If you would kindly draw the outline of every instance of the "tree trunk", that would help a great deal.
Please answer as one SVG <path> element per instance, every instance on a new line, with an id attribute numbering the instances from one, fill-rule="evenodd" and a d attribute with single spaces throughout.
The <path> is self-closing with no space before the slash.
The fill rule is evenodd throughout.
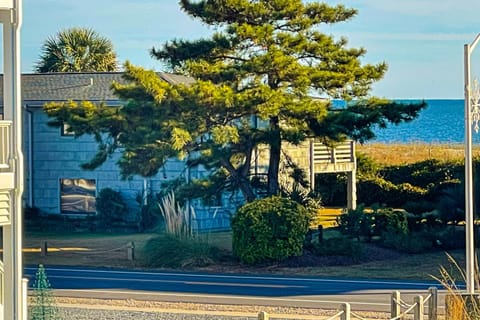
<path id="1" fill-rule="evenodd" d="M 269 195 L 274 195 L 278 194 L 279 190 L 279 172 L 281 149 L 281 139 L 280 132 L 279 121 L 278 117 L 271 117 L 270 120 L 270 125 L 271 137 L 269 142 L 270 148 L 270 152 L 268 172 L 267 193 Z"/>
<path id="2" fill-rule="evenodd" d="M 255 193 L 254 193 L 252 188 L 246 176 L 242 176 L 242 174 L 239 174 L 238 170 L 226 159 L 221 157 L 220 161 L 222 165 L 229 173 L 234 180 L 235 180 L 239 187 L 242 194 L 247 202 L 250 202 L 256 199 Z"/>

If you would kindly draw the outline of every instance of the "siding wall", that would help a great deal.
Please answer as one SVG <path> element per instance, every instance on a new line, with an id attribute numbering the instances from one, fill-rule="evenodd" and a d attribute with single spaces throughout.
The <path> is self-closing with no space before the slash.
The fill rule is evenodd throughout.
<path id="1" fill-rule="evenodd" d="M 92 171 L 81 170 L 80 164 L 92 158 L 96 154 L 97 145 L 91 136 L 84 136 L 77 138 L 70 136 L 62 136 L 59 128 L 54 128 L 47 125 L 48 117 L 41 111 L 33 111 L 32 152 L 32 171 L 29 175 L 32 179 L 32 194 L 33 206 L 39 208 L 42 212 L 50 214 L 60 214 L 60 179 L 64 178 L 81 179 L 95 179 L 97 192 L 102 189 L 107 187 L 121 192 L 132 211 L 139 210 L 138 205 L 134 198 L 144 190 L 144 179 L 140 177 L 135 177 L 130 180 L 121 180 L 119 172 L 115 162 L 118 157 L 118 153 L 100 167 Z M 159 190 L 161 182 L 177 177 L 184 171 L 184 163 L 180 161 L 169 161 L 159 175 L 149 181 L 154 192 Z"/>
<path id="2" fill-rule="evenodd" d="M 32 191 L 30 195 L 26 187 L 26 199 L 31 198 L 31 206 L 40 209 L 41 213 L 52 214 L 60 214 L 60 179 L 66 178 L 73 179 L 95 179 L 97 192 L 102 189 L 107 187 L 120 192 L 128 205 L 131 213 L 129 219 L 134 220 L 139 212 L 140 208 L 135 198 L 144 191 L 145 183 L 149 192 L 158 193 L 161 189 L 161 184 L 166 181 L 177 178 L 181 175 L 185 175 L 185 162 L 175 159 L 168 160 L 157 176 L 145 180 L 138 176 L 126 181 L 120 178 L 119 170 L 116 164 L 119 154 L 115 155 L 100 167 L 92 171 L 81 170 L 80 164 L 92 158 L 96 154 L 97 144 L 91 136 L 84 136 L 77 138 L 61 135 L 61 129 L 47 126 L 48 118 L 42 110 L 33 110 L 32 114 L 31 134 L 28 134 L 30 124 L 25 121 L 25 150 L 26 160 L 31 166 L 31 172 L 28 172 L 26 181 L 27 185 L 32 181 Z M 200 230 L 221 230 L 230 228 L 230 215 L 241 202 L 241 199 L 236 198 L 232 199 L 225 194 L 223 208 L 214 208 L 204 207 L 200 201 L 195 201 L 191 204 L 197 214 L 193 225 Z M 205 177 L 206 173 L 203 169 L 195 169 L 189 173 L 192 179 Z M 29 148 L 32 148 L 31 159 L 29 157 Z"/>
<path id="3" fill-rule="evenodd" d="M 119 155 L 115 155 L 100 167 L 92 171 L 82 170 L 79 165 L 93 157 L 96 153 L 97 145 L 92 137 L 84 136 L 77 138 L 70 136 L 61 136 L 61 128 L 54 128 L 47 125 L 48 117 L 41 109 L 34 109 L 31 113 L 32 118 L 31 129 L 31 134 L 29 134 L 30 124 L 26 115 L 25 130 L 25 157 L 28 164 L 26 168 L 31 168 L 27 175 L 27 187 L 31 179 L 32 189 L 31 195 L 26 188 L 26 198 L 32 199 L 30 205 L 39 209 L 44 213 L 51 214 L 60 214 L 60 179 L 66 178 L 73 179 L 95 179 L 97 192 L 102 189 L 107 187 L 120 192 L 129 206 L 132 221 L 141 210 L 135 198 L 144 191 L 145 181 L 140 177 L 135 177 L 127 181 L 121 180 L 116 162 Z M 241 197 L 237 196 L 223 195 L 222 208 L 213 207 L 209 208 L 204 207 L 200 201 L 194 201 L 190 204 L 194 207 L 196 214 L 196 225 L 200 230 L 225 229 L 230 228 L 230 216 L 242 202 Z M 185 173 L 184 162 L 176 159 L 170 159 L 156 177 L 150 178 L 146 181 L 149 192 L 156 193 L 160 191 L 162 182 L 176 178 Z M 284 150 L 308 175 L 309 167 L 309 146 L 308 142 L 300 146 L 284 145 Z M 252 164 L 255 171 L 255 164 L 259 173 L 266 172 L 268 168 L 268 147 L 258 147 L 256 163 Z M 205 177 L 206 173 L 203 169 L 194 169 L 189 173 L 192 179 Z M 31 148 L 31 160 L 29 149 Z"/>

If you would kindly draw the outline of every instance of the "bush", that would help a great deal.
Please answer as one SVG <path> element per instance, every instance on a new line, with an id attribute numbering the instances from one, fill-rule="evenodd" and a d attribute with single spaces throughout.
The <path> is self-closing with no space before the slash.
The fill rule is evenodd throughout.
<path id="1" fill-rule="evenodd" d="M 373 223 L 374 216 L 370 213 L 365 212 L 365 209 L 363 205 L 360 205 L 357 209 L 353 210 L 348 210 L 348 212 L 339 216 L 337 221 L 338 221 L 339 228 L 341 233 L 360 240 L 361 237 L 365 237 L 369 241 L 373 235 L 373 231 L 374 221 Z"/>
<path id="2" fill-rule="evenodd" d="M 380 208 L 375 210 L 374 211 L 374 234 L 384 237 L 385 234 L 392 234 L 402 236 L 407 235 L 409 231 L 408 226 L 408 213 L 404 210 L 388 208 Z"/>
<path id="3" fill-rule="evenodd" d="M 350 257 L 354 259 L 354 261 L 359 261 L 362 257 L 363 251 L 362 244 L 358 241 L 353 240 L 345 237 L 333 237 L 335 238 L 324 239 L 323 241 L 311 244 L 309 249 L 316 255 L 321 256 L 346 256 Z"/>
<path id="4" fill-rule="evenodd" d="M 140 222 L 139 224 L 141 232 L 155 230 L 162 221 L 162 217 L 160 211 L 159 205 L 159 201 L 154 195 L 148 194 L 144 200 L 144 193 L 140 193 L 136 195 L 136 200 L 140 207 L 141 208 L 140 213 Z"/>
<path id="5" fill-rule="evenodd" d="M 219 248 L 213 247 L 204 242 L 186 239 L 182 239 L 169 235 L 160 235 L 149 240 L 143 248 L 140 260 L 145 267 L 154 268 L 178 268 L 201 267 L 210 265 L 224 258 L 224 254 Z"/>
<path id="6" fill-rule="evenodd" d="M 395 184 L 380 177 L 372 177 L 358 182 L 358 197 L 364 204 L 371 205 L 375 203 L 381 203 L 387 206 L 396 207 L 402 207 L 405 203 L 413 201 L 421 201 L 427 193 L 427 190 L 407 183 Z"/>
<path id="7" fill-rule="evenodd" d="M 384 238 L 383 245 L 387 247 L 395 249 L 399 251 L 412 254 L 421 253 L 428 251 L 434 246 L 434 242 L 429 235 L 421 232 L 419 233 L 402 234 L 394 233 L 385 233 Z"/>
<path id="8" fill-rule="evenodd" d="M 365 238 L 368 242 L 375 236 L 383 238 L 386 234 L 401 235 L 408 235 L 408 214 L 403 210 L 387 208 L 374 208 L 367 210 L 363 205 L 354 210 L 350 210 L 345 214 L 341 215 L 338 219 L 339 228 L 342 233 L 358 239 Z"/>
<path id="9" fill-rule="evenodd" d="M 302 254 L 303 244 L 308 228 L 311 217 L 310 213 L 306 208 L 294 201 L 277 196 L 256 200 L 246 204 L 240 208 L 232 220 L 233 243 L 232 247 L 234 255 L 239 258 L 242 263 L 253 264 L 271 261 L 280 261 L 293 256 L 297 256 Z"/>
<path id="10" fill-rule="evenodd" d="M 121 193 L 110 188 L 105 188 L 99 191 L 96 201 L 96 209 L 101 219 L 103 219 L 108 225 L 114 222 L 125 221 L 125 216 L 127 213 L 128 208 L 122 197 Z"/>

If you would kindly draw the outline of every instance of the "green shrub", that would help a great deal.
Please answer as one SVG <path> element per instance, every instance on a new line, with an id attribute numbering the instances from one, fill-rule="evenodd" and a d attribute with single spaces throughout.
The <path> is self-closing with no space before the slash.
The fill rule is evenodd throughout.
<path id="1" fill-rule="evenodd" d="M 452 225 L 438 231 L 434 234 L 437 245 L 441 248 L 446 250 L 459 249 L 465 249 L 465 243 L 466 239 L 465 234 L 465 229 L 463 226 L 459 227 Z M 478 248 L 478 241 L 477 246 Z"/>
<path id="2" fill-rule="evenodd" d="M 447 181 L 458 178 L 459 174 L 463 172 L 463 165 L 456 161 L 446 161 L 435 159 L 430 159 L 405 165 L 397 166 L 388 166 L 382 169 L 382 175 L 385 179 L 390 181 L 395 184 L 408 183 L 423 188 L 429 188 L 443 181 Z"/>
<path id="3" fill-rule="evenodd" d="M 365 212 L 365 207 L 361 204 L 357 209 L 353 210 L 348 210 L 347 213 L 340 215 L 337 220 L 338 221 L 339 229 L 341 233 L 357 239 L 359 240 L 363 237 L 367 239 L 367 241 L 371 240 L 373 234 L 374 220 L 373 222 L 374 217 L 372 213 Z"/>
<path id="4" fill-rule="evenodd" d="M 363 254 L 363 248 L 361 242 L 345 237 L 335 237 L 333 238 L 325 239 L 322 241 L 311 244 L 310 249 L 313 253 L 319 256 L 345 256 L 352 257 L 356 261 L 360 260 Z"/>
<path id="5" fill-rule="evenodd" d="M 280 261 L 292 256 L 297 256 L 302 254 L 303 244 L 308 228 L 311 217 L 310 213 L 306 208 L 294 201 L 277 196 L 270 197 L 258 200 L 248 203 L 241 207 L 233 218 L 232 223 L 233 240 L 232 247 L 234 255 L 239 258 L 243 263 L 252 264 L 271 261 Z"/>
<path id="6" fill-rule="evenodd" d="M 380 165 L 373 159 L 364 154 L 360 153 L 356 153 L 357 161 L 357 175 L 359 178 L 362 177 L 372 177 L 377 176 L 378 173 L 381 168 L 381 165 Z"/>
<path id="7" fill-rule="evenodd" d="M 393 234 L 404 235 L 408 234 L 408 214 L 403 210 L 387 208 L 378 208 L 374 207 L 368 210 L 361 204 L 357 209 L 348 211 L 348 212 L 339 216 L 338 221 L 340 231 L 344 234 L 359 239 L 363 238 L 369 241 L 374 237 L 384 237 L 385 234 Z"/>
<path id="8" fill-rule="evenodd" d="M 169 235 L 164 234 L 150 239 L 143 248 L 140 259 L 141 263 L 146 267 L 153 268 L 179 268 L 202 267 L 210 265 L 220 260 L 224 259 L 225 255 L 219 248 L 212 246 L 205 242 L 189 239 L 182 239 Z"/>
<path id="9" fill-rule="evenodd" d="M 413 201 L 421 201 L 427 193 L 427 190 L 407 183 L 395 184 L 380 177 L 372 177 L 358 182 L 358 199 L 363 203 L 370 205 L 376 203 L 380 203 L 390 207 L 402 207 L 405 203 Z"/>
<path id="10" fill-rule="evenodd" d="M 96 199 L 96 209 L 98 213 L 100 218 L 106 222 L 107 224 L 111 224 L 112 222 L 125 221 L 125 217 L 127 213 L 128 208 L 122 197 L 121 193 L 110 188 L 103 188 L 99 193 Z"/>
<path id="11" fill-rule="evenodd" d="M 402 252 L 409 253 L 413 254 L 426 252 L 430 250 L 434 246 L 434 242 L 428 234 L 422 233 L 398 234 L 400 233 L 384 233 L 383 245 L 387 247 L 395 249 Z"/>
<path id="12" fill-rule="evenodd" d="M 137 193 L 136 200 L 139 205 L 141 209 L 140 211 L 139 222 L 140 231 L 150 231 L 155 229 L 161 224 L 162 220 L 162 216 L 160 212 L 159 201 L 156 197 L 148 193 L 145 199 L 143 193 Z"/>
<path id="13" fill-rule="evenodd" d="M 383 237 L 386 233 L 391 234 L 399 235 L 401 236 L 409 234 L 408 223 L 408 213 L 405 211 L 400 209 L 384 208 L 379 208 L 374 210 L 374 220 L 373 232 L 375 235 L 379 235 Z"/>

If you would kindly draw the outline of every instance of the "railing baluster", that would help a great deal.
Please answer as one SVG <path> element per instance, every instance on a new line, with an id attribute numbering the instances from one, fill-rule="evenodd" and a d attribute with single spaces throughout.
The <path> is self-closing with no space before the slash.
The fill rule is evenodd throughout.
<path id="1" fill-rule="evenodd" d="M 10 140 L 11 136 L 10 132 L 11 128 L 11 121 L 6 121 L 2 120 L 1 122 L 0 120 L 0 144 L 1 142 L 0 149 L 0 168 L 7 168 L 10 166 L 9 162 L 11 150 L 11 145 Z"/>

